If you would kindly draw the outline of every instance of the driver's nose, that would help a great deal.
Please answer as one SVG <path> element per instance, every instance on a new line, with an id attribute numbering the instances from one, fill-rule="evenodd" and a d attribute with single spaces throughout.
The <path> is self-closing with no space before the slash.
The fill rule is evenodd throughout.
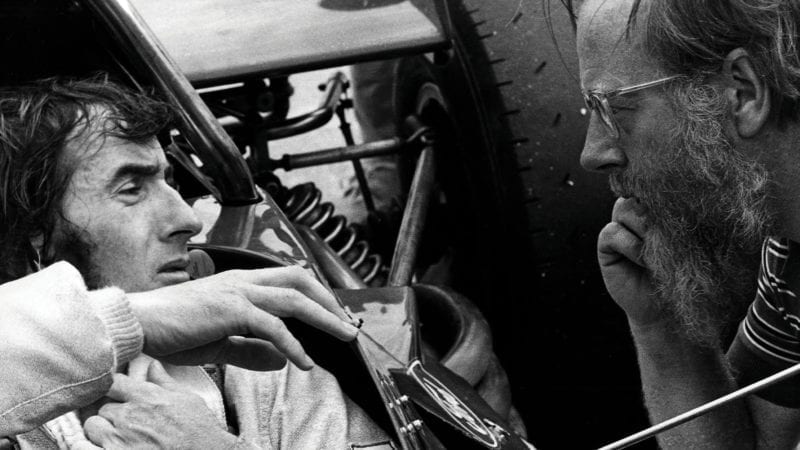
<path id="1" fill-rule="evenodd" d="M 203 225 L 190 205 L 186 203 L 176 190 L 169 188 L 165 194 L 167 198 L 167 202 L 164 206 L 169 212 L 165 215 L 167 219 L 164 236 L 165 239 L 184 239 L 187 241 L 201 231 Z"/>
<path id="2" fill-rule="evenodd" d="M 618 145 L 618 140 L 613 138 L 607 129 L 602 124 L 599 118 L 593 113 L 589 123 L 585 143 L 580 158 L 580 163 L 586 170 L 595 172 L 610 173 L 617 172 L 626 166 L 627 160 L 625 155 Z"/>

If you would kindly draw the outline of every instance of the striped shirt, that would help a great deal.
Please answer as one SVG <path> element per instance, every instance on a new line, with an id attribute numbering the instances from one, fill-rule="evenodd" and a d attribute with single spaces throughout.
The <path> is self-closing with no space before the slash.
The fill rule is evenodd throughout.
<path id="1" fill-rule="evenodd" d="M 800 362 L 800 300 L 795 292 L 800 282 L 800 245 L 784 238 L 767 238 L 763 244 L 756 297 L 749 309 L 746 317 L 742 322 L 728 355 L 740 386 L 759 380 L 771 374 Z M 787 382 L 776 385 L 756 394 L 774 403 L 791 407 L 800 407 L 800 378 L 793 378 Z"/>

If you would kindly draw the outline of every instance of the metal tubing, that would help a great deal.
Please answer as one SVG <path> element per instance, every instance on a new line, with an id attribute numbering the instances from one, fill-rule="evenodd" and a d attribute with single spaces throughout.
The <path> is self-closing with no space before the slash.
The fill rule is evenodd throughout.
<path id="1" fill-rule="evenodd" d="M 800 364 L 796 365 L 751 384 L 698 407 L 655 425 L 625 438 L 602 447 L 598 450 L 615 450 L 625 448 L 636 443 L 679 425 L 727 404 L 793 376 L 800 374 Z"/>
<path id="2" fill-rule="evenodd" d="M 353 167 L 364 203 L 368 212 L 372 214 L 375 210 L 374 201 L 370 190 L 365 172 L 359 159 L 353 159 L 352 162 Z M 346 145 L 351 146 L 355 144 L 350 125 L 346 118 L 345 111 L 348 104 L 353 104 L 347 100 L 337 106 L 336 113 L 340 122 L 340 129 L 345 140 Z"/>
<path id="3" fill-rule="evenodd" d="M 434 148 L 428 145 L 422 151 L 417 162 L 413 179 L 410 187 L 409 198 L 405 207 L 398 237 L 393 256 L 387 286 L 407 286 L 411 282 L 416 261 L 419 247 L 434 184 L 435 174 Z"/>
<path id="4" fill-rule="evenodd" d="M 316 232 L 310 228 L 304 225 L 295 225 L 295 228 L 314 257 L 331 286 L 335 288 L 352 289 L 363 289 L 369 287 L 342 259 Z"/>
<path id="5" fill-rule="evenodd" d="M 150 76 L 155 84 L 171 103 L 179 107 L 182 131 L 195 150 L 199 153 L 219 190 L 221 204 L 234 205 L 250 204 L 259 201 L 249 170 L 239 150 L 172 59 L 129 0 L 84 0 L 85 4 L 101 19 L 139 70 Z"/>
<path id="6" fill-rule="evenodd" d="M 317 109 L 294 117 L 284 118 L 277 122 L 265 122 L 261 124 L 248 123 L 242 120 L 241 115 L 234 112 L 220 109 L 225 115 L 219 118 L 219 122 L 227 129 L 233 132 L 238 131 L 246 127 L 261 126 L 265 127 L 264 136 L 269 140 L 276 140 L 301 134 L 321 127 L 330 121 L 345 87 L 346 80 L 342 72 L 337 72 L 329 78 L 326 83 L 322 101 Z M 213 99 L 214 93 L 204 94 Z M 224 96 L 225 90 L 220 95 Z"/>
<path id="7" fill-rule="evenodd" d="M 405 146 L 405 141 L 399 138 L 391 138 L 357 145 L 333 148 L 300 154 L 285 154 L 278 160 L 272 160 L 273 167 L 277 168 L 281 168 L 288 171 L 293 169 L 326 164 L 376 156 L 394 154 L 399 152 Z"/>
<path id="8" fill-rule="evenodd" d="M 325 86 L 324 97 L 319 107 L 315 110 L 299 116 L 289 118 L 278 124 L 271 125 L 266 131 L 266 136 L 270 141 L 297 135 L 320 127 L 326 124 L 333 117 L 336 107 L 345 88 L 346 80 L 343 73 L 337 72 L 329 78 Z"/>
<path id="9" fill-rule="evenodd" d="M 353 167 L 359 186 L 365 206 L 368 212 L 375 212 L 375 206 L 371 191 L 369 188 L 366 174 L 359 159 L 353 159 L 352 162 Z"/>

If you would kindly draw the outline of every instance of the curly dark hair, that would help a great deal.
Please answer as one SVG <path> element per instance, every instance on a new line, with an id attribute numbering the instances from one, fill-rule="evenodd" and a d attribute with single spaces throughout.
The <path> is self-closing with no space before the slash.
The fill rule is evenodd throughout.
<path id="1" fill-rule="evenodd" d="M 83 137 L 86 131 L 97 132 L 101 138 L 110 136 L 139 143 L 153 138 L 173 125 L 177 115 L 171 106 L 148 95 L 134 91 L 110 80 L 106 74 L 98 74 L 89 78 L 79 79 L 50 78 L 23 85 L 0 88 L 0 282 L 24 276 L 30 269 L 34 254 L 30 238 L 39 236 L 44 239 L 43 248 L 47 248 L 57 219 L 61 213 L 60 205 L 72 174 L 71 168 L 63 167 L 61 152 L 74 139 Z M 103 110 L 102 116 L 97 114 L 98 107 Z"/>

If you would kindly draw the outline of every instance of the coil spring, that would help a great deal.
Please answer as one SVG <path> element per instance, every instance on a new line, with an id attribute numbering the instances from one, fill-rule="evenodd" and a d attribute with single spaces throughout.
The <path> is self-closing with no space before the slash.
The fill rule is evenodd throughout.
<path id="1" fill-rule="evenodd" d="M 322 192 L 311 182 L 297 185 L 289 189 L 282 196 L 282 208 L 290 221 L 307 226 L 318 233 L 323 240 L 356 272 L 366 284 L 373 287 L 384 286 L 387 278 L 388 268 L 384 263 L 381 256 L 371 251 L 369 243 L 361 237 L 364 233 L 362 227 L 356 224 L 348 224 L 347 219 L 340 215 L 334 213 L 334 206 L 329 202 L 322 202 Z"/>

